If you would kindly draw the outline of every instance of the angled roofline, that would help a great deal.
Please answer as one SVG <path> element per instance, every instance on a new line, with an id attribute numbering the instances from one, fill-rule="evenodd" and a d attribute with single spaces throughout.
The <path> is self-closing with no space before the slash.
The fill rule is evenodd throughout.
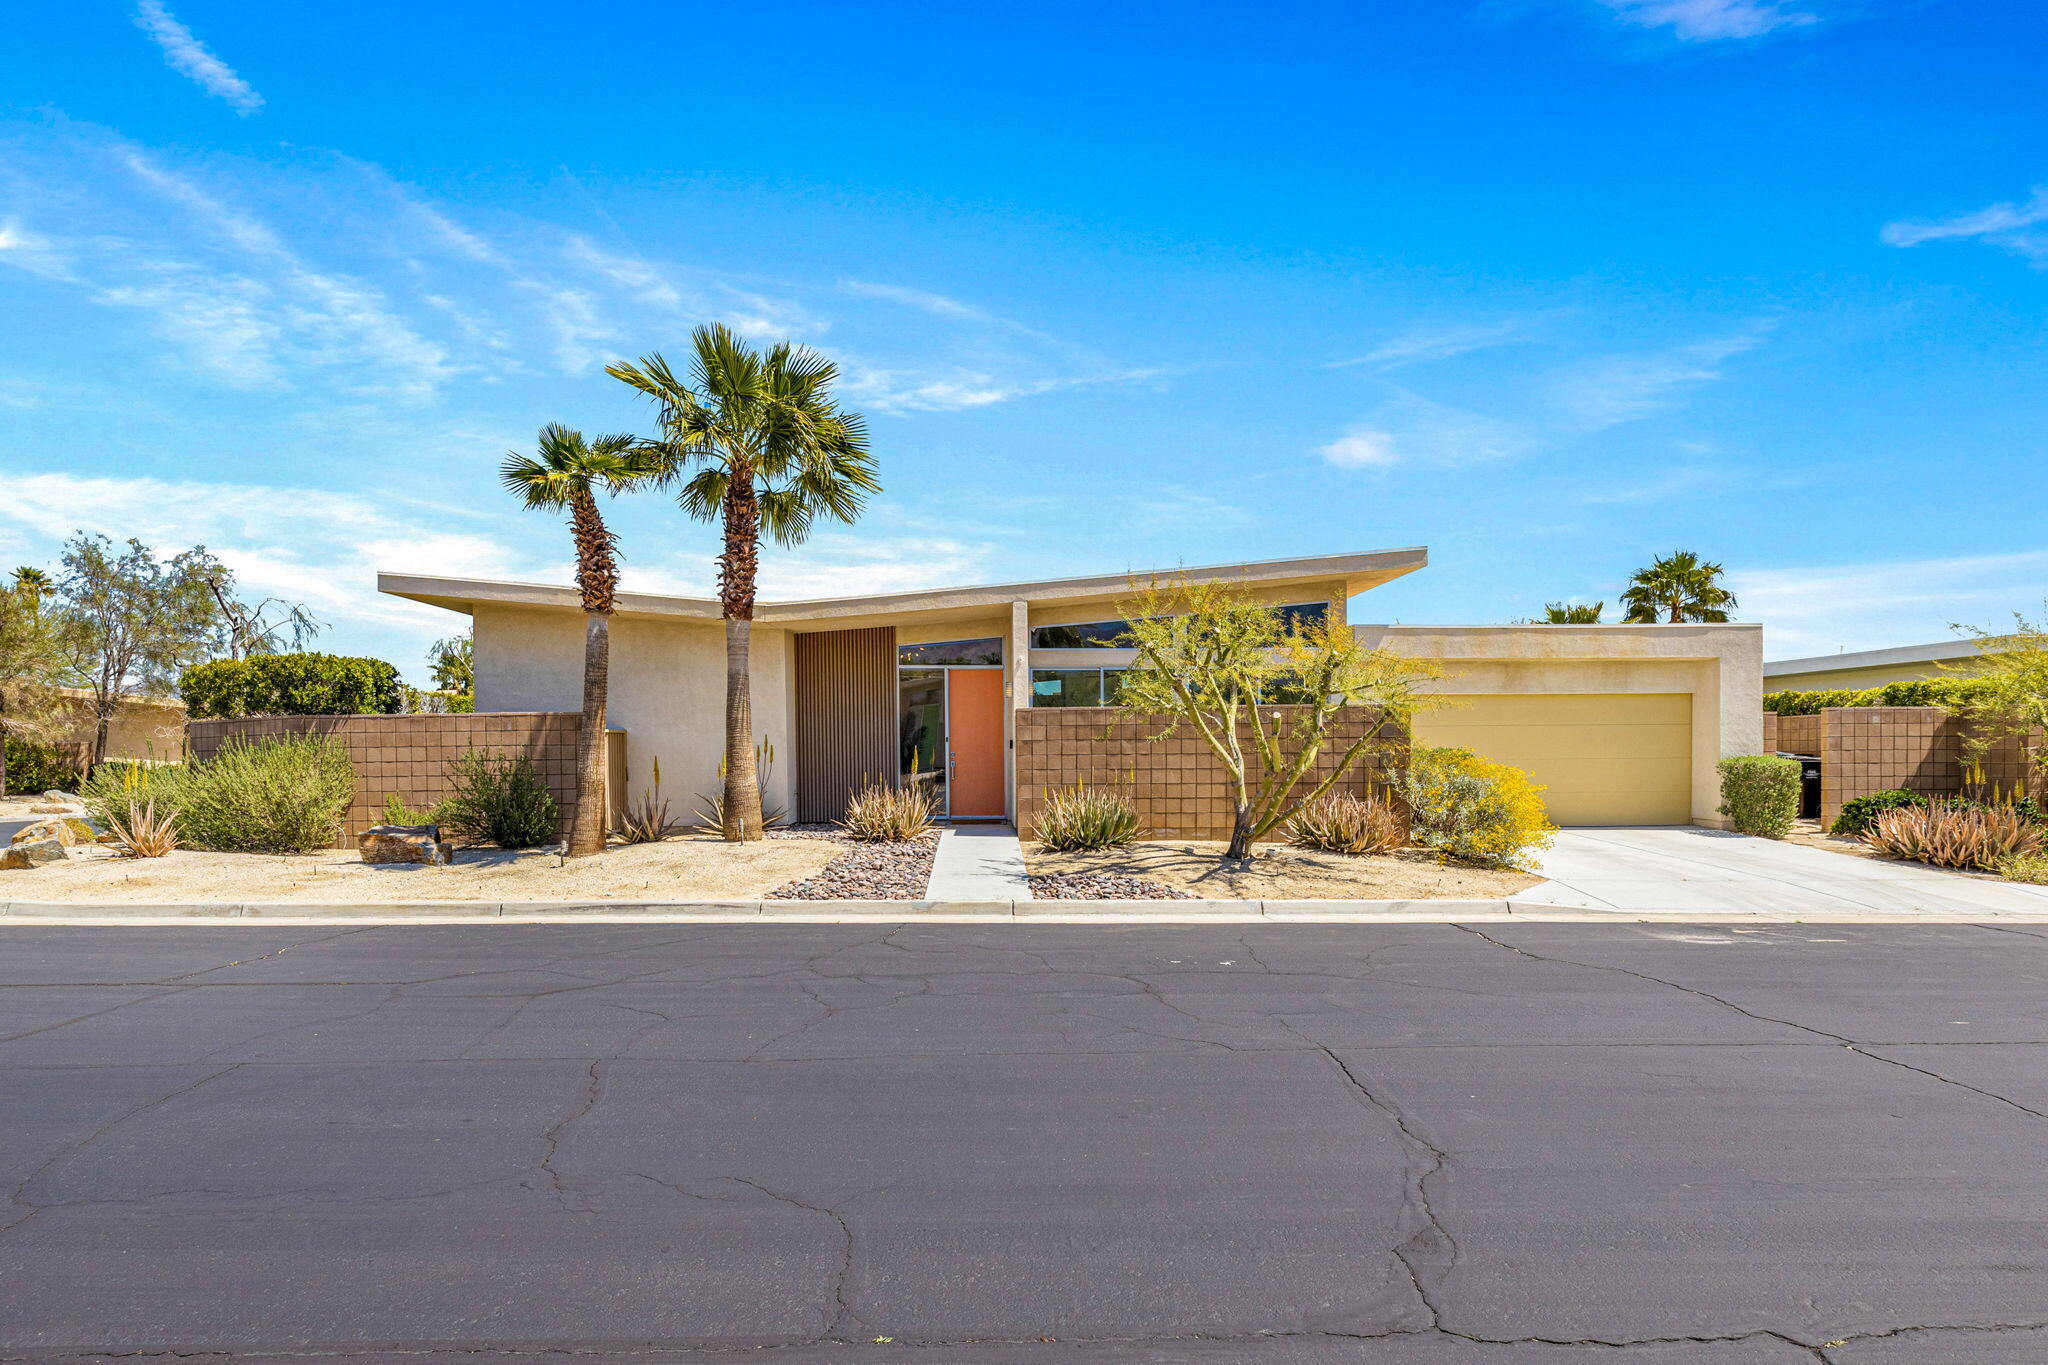
<path id="1" fill-rule="evenodd" d="M 1426 546 L 1360 553 L 1314 556 L 896 592 L 835 598 L 758 601 L 756 621 L 791 624 L 814 620 L 952 610 L 1018 601 L 1053 601 L 1115 596 L 1135 581 L 1187 579 L 1204 582 L 1231 581 L 1253 584 L 1342 580 L 1348 597 L 1428 565 Z M 379 571 L 377 582 L 379 592 L 467 613 L 481 602 L 580 610 L 580 596 L 574 587 Z M 720 609 L 716 598 L 625 592 L 616 597 L 620 613 L 690 619 L 718 620 Z"/>
<path id="2" fill-rule="evenodd" d="M 1779 660 L 1766 660 L 1762 667 L 1765 676 L 1834 671 L 1912 663 L 1924 663 L 1975 657 L 1981 652 L 1976 640 L 1953 640 L 1931 644 L 1906 646 Z"/>

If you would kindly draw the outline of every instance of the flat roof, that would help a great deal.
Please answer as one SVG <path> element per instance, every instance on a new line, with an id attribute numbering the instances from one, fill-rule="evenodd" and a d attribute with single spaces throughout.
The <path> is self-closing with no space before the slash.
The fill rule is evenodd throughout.
<path id="1" fill-rule="evenodd" d="M 1030 581 L 814 599 L 756 601 L 756 621 L 789 626 L 867 616 L 935 618 L 981 614 L 1012 601 L 1063 602 L 1112 601 L 1129 593 L 1134 582 L 1182 579 L 1198 582 L 1235 582 L 1270 587 L 1342 581 L 1347 597 L 1427 566 L 1426 546 L 1379 551 L 1122 572 Z M 378 572 L 379 592 L 469 614 L 481 603 L 580 610 L 580 594 L 570 586 Z M 620 615 L 716 620 L 720 612 L 717 598 L 622 592 L 616 598 Z"/>
<path id="2" fill-rule="evenodd" d="M 1951 640 L 1932 644 L 1905 646 L 1763 662 L 1762 669 L 1764 676 L 1854 669 L 1901 664 L 1934 662 L 1976 657 L 1980 652 L 1976 640 Z"/>

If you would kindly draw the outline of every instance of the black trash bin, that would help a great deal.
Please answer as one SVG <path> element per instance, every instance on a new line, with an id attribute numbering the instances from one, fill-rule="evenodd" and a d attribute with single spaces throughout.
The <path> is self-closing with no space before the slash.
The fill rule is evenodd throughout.
<path id="1" fill-rule="evenodd" d="M 1786 753 L 1781 753 L 1777 756 L 1798 760 L 1801 765 L 1801 794 L 1799 814 L 1802 819 L 1818 820 L 1821 812 L 1821 759 L 1817 756 Z"/>

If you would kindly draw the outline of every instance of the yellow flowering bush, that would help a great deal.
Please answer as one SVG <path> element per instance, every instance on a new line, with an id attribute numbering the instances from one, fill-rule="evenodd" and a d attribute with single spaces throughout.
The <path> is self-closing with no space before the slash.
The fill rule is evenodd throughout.
<path id="1" fill-rule="evenodd" d="M 1434 850 L 1449 860 L 1486 866 L 1530 868 L 1535 854 L 1552 843 L 1557 830 L 1547 819 L 1539 788 L 1522 770 L 1484 759 L 1464 749 L 1419 746 L 1412 748 L 1402 790 L 1411 810 L 1412 836 L 1417 844 Z"/>

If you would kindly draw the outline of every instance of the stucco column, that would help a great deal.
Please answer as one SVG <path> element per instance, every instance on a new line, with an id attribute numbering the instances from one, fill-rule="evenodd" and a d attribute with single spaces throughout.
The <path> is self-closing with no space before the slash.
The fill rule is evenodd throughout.
<path id="1" fill-rule="evenodd" d="M 1030 705 L 1030 651 L 1029 604 L 1022 600 L 1012 600 L 1008 640 L 1005 651 L 1005 688 L 1008 704 L 1004 710 L 1006 815 L 1014 824 L 1017 814 L 1016 785 L 1016 735 L 1015 712 Z"/>

